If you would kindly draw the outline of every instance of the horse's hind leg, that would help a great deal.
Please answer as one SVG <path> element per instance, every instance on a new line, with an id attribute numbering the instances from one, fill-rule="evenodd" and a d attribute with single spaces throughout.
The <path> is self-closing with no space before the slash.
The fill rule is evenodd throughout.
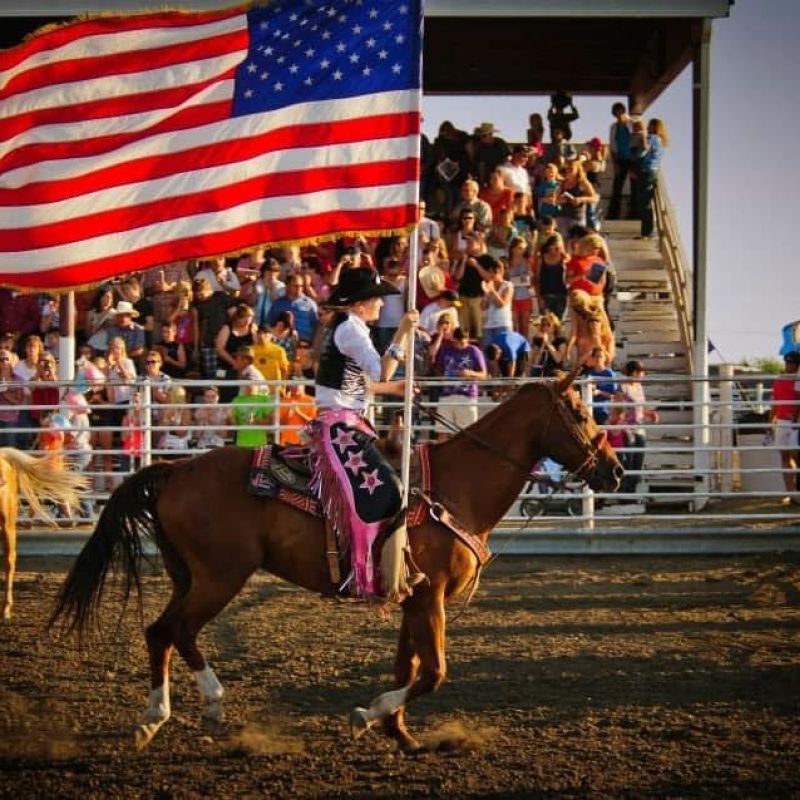
<path id="1" fill-rule="evenodd" d="M 169 666 L 173 647 L 171 637 L 170 617 L 183 594 L 176 588 L 168 605 L 159 618 L 147 628 L 145 635 L 149 656 L 151 679 L 151 687 L 147 708 L 141 725 L 137 728 L 135 739 L 137 748 L 142 749 L 150 742 L 160 728 L 169 718 L 171 714 L 169 683 Z"/>
<path id="2" fill-rule="evenodd" d="M 257 564 L 251 568 L 241 569 L 237 574 L 225 573 L 224 579 L 219 577 L 199 579 L 193 575 L 192 585 L 174 615 L 172 627 L 172 640 L 185 662 L 194 673 L 202 704 L 202 716 L 207 719 L 219 721 L 222 717 L 221 701 L 224 690 L 214 671 L 207 663 L 196 643 L 197 636 L 206 623 L 216 617 L 242 588 L 247 580 L 257 568 Z"/>

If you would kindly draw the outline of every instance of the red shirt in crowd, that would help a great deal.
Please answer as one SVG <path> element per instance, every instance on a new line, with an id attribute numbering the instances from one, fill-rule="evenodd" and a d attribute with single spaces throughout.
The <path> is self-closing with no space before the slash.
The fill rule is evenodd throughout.
<path id="1" fill-rule="evenodd" d="M 796 421 L 800 404 L 800 394 L 797 390 L 796 385 L 798 381 L 798 375 L 789 375 L 783 378 L 776 379 L 772 388 L 772 398 L 773 402 L 777 401 L 789 403 L 785 405 L 773 405 L 773 411 L 774 418 L 789 421 Z"/>

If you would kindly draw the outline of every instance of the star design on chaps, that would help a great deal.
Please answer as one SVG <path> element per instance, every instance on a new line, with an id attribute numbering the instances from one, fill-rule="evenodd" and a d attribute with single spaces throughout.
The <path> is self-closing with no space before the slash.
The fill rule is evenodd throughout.
<path id="1" fill-rule="evenodd" d="M 384 483 L 377 477 L 378 467 L 371 472 L 363 472 L 364 481 L 359 486 L 360 489 L 364 489 L 368 491 L 371 496 L 376 491 L 374 490 Z"/>
<path id="2" fill-rule="evenodd" d="M 356 446 L 356 441 L 354 440 L 353 433 L 344 429 L 340 429 L 336 435 L 331 441 L 342 452 L 351 446 Z"/>
<path id="3" fill-rule="evenodd" d="M 347 459 L 344 463 L 344 467 L 352 472 L 355 476 L 361 468 L 368 466 L 367 462 L 364 461 L 362 451 L 354 451 L 349 454 Z"/>

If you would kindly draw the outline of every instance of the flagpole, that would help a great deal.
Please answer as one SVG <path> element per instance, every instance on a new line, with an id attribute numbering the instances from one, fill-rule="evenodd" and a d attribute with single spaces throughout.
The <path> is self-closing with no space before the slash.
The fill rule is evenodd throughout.
<path id="1" fill-rule="evenodd" d="M 401 474 L 404 491 L 404 501 L 408 506 L 411 453 L 412 421 L 412 405 L 414 393 L 414 377 L 416 334 L 416 327 L 408 335 L 405 345 L 405 384 L 403 414 L 403 443 L 401 468 Z M 409 311 L 416 308 L 417 290 L 417 280 L 419 245 L 419 225 L 417 222 L 409 238 L 409 265 L 407 290 L 407 307 Z M 416 184 L 415 197 L 417 216 L 419 213 L 419 180 Z"/>
<path id="2" fill-rule="evenodd" d="M 417 134 L 413 139 L 413 149 L 410 155 L 419 159 L 413 193 L 416 223 L 410 234 L 410 253 L 407 290 L 407 307 L 409 311 L 416 309 L 417 299 L 417 280 L 419 249 L 419 238 L 421 167 L 422 122 L 421 109 L 422 87 L 422 74 L 424 22 L 423 0 L 420 0 L 418 8 L 419 18 L 418 58 L 419 80 L 418 110 L 420 114 Z M 410 487 L 410 471 L 412 439 L 412 405 L 414 394 L 414 377 L 416 338 L 416 326 L 408 334 L 406 345 L 404 399 L 403 410 L 403 442 L 401 468 L 401 476 L 404 494 L 404 505 L 408 507 Z"/>

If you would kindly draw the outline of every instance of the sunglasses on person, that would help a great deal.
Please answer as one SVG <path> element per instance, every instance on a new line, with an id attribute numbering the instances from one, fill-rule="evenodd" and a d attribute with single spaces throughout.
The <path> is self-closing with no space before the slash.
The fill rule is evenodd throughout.
<path id="1" fill-rule="evenodd" d="M 161 362 L 157 359 L 148 359 L 147 361 L 146 359 L 146 364 L 151 365 L 157 365 Z"/>

